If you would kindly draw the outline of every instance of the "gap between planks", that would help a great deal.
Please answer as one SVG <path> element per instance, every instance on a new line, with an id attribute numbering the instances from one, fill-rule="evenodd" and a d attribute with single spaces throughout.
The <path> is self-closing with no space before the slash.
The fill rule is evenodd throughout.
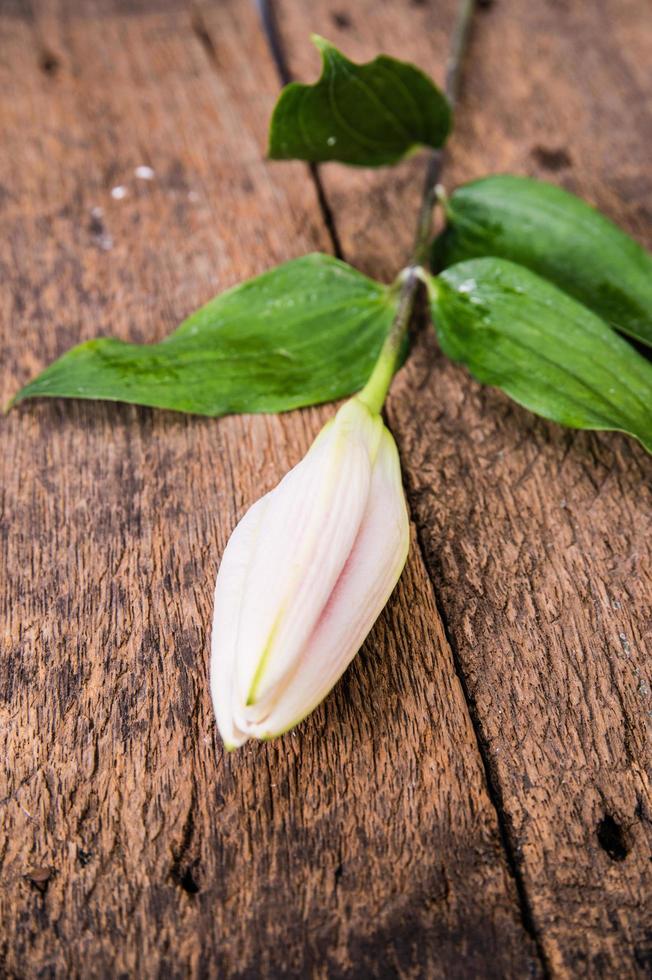
<path id="1" fill-rule="evenodd" d="M 257 12 L 264 36 L 281 85 L 285 87 L 292 79 L 286 59 L 274 9 L 269 0 L 251 0 Z M 334 255 L 339 259 L 344 259 L 343 252 L 332 209 L 329 202 L 316 164 L 308 163 L 306 167 L 314 187 L 325 228 L 330 240 Z M 191 25 L 193 32 L 202 46 L 213 69 L 219 70 L 214 42 L 199 7 L 195 3 L 191 11 Z"/>

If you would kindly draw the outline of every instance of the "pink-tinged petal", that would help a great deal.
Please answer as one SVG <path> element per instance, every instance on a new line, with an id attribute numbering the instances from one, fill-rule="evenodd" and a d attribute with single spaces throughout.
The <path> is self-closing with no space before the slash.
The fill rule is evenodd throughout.
<path id="1" fill-rule="evenodd" d="M 236 721 L 244 710 L 247 716 L 268 711 L 266 706 L 293 671 L 349 557 L 367 506 L 374 457 L 383 422 L 358 403 L 346 403 L 306 456 L 272 492 L 256 542 L 244 590 L 236 650 Z"/>
<path id="2" fill-rule="evenodd" d="M 332 688 L 356 654 L 396 585 L 406 560 L 409 546 L 409 522 L 402 484 L 398 454 L 392 435 L 383 427 L 373 472 L 368 502 L 355 542 L 327 603 L 300 655 L 295 659 L 292 671 L 286 675 L 284 687 L 278 686 L 271 697 L 261 700 L 254 708 L 246 707 L 237 711 L 238 723 L 250 734 L 258 738 L 268 738 L 282 733 L 295 725 L 314 709 Z"/>
<path id="3" fill-rule="evenodd" d="M 237 728 L 233 718 L 235 659 L 240 616 L 246 580 L 256 540 L 269 499 L 269 494 L 252 505 L 242 518 L 231 535 L 224 552 L 216 581 L 210 673 L 211 691 L 216 718 L 221 737 L 228 749 L 236 748 L 246 742 L 248 736 Z"/>

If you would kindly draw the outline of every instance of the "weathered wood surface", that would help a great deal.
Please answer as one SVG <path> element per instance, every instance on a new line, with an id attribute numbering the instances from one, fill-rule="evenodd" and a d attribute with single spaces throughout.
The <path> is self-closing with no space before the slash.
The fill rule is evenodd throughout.
<path id="1" fill-rule="evenodd" d="M 294 736 L 226 758 L 216 737 L 206 682 L 213 582 L 220 554 L 238 515 L 301 456 L 329 409 L 276 418 L 197 420 L 120 406 L 50 402 L 15 411 L 2 422 L 3 605 L 2 717 L 2 972 L 9 976 L 367 976 L 402 975 L 537 974 L 540 966 L 522 917 L 471 720 L 417 545 L 399 590 L 363 653 L 335 694 Z M 34 20 L 15 7 L 2 19 L 3 189 L 2 291 L 5 362 L 3 398 L 33 371 L 72 343 L 100 332 L 154 340 L 215 291 L 305 249 L 330 247 L 311 181 L 303 166 L 268 166 L 262 159 L 267 121 L 277 88 L 274 67 L 250 5 L 234 0 L 191 12 L 173 4 L 128 12 L 117 4 L 44 7 Z M 155 181 L 139 183 L 132 171 L 142 163 L 154 167 Z M 128 189 L 120 201 L 109 194 L 116 185 Z"/>
<path id="2" fill-rule="evenodd" d="M 639 976 L 652 974 L 652 694 L 652 463 L 635 442 L 617 435 L 572 433 L 536 419 L 498 393 L 482 388 L 441 356 L 428 330 L 393 388 L 387 415 L 400 444 L 414 518 L 506 830 L 506 840 L 547 968 L 559 976 Z M 594 202 L 648 246 L 652 246 L 650 146 L 652 142 L 649 66 L 652 61 L 652 22 L 649 9 L 637 2 L 588 4 L 499 2 L 477 16 L 445 181 L 448 187 L 486 173 L 510 171 L 552 179 Z M 310 25 L 362 60 L 381 49 L 443 70 L 446 28 L 452 23 L 453 5 L 359 3 L 343 19 L 328 0 L 299 15 L 293 0 L 284 0 L 280 19 L 294 72 L 312 78 L 318 63 L 302 39 Z M 412 229 L 401 218 L 416 208 L 418 163 L 411 160 L 399 173 L 357 174 L 354 184 L 341 168 L 323 169 L 324 186 L 345 256 L 374 270 L 394 270 L 409 253 Z M 375 222 L 375 215 L 387 216 L 389 228 Z"/>
<path id="3" fill-rule="evenodd" d="M 2 627 L 0 972 L 8 976 L 410 976 L 643 975 L 649 966 L 649 791 L 645 784 L 649 619 L 649 461 L 623 437 L 568 434 L 533 419 L 445 363 L 427 334 L 396 384 L 388 415 L 400 443 L 417 531 L 407 573 L 363 652 L 329 701 L 290 738 L 225 757 L 216 737 L 205 680 L 214 573 L 228 534 L 243 509 L 299 458 L 329 410 L 314 410 L 278 418 L 199 420 L 126 407 L 63 402 L 26 405 L 0 423 Z M 187 312 L 218 290 L 294 254 L 331 246 L 312 183 L 303 166 L 264 164 L 265 129 L 278 81 L 252 6 L 240 0 L 207 4 L 91 2 L 28 6 L 0 3 L 0 144 L 2 399 L 57 352 L 99 331 L 142 340 L 161 337 Z M 640 2 L 571 11 L 558 3 L 534 9 L 506 2 L 479 16 L 448 178 L 451 183 L 490 169 L 540 170 L 543 162 L 564 166 L 554 176 L 590 197 L 634 231 L 645 198 L 644 51 Z M 277 11 L 289 62 L 306 79 L 315 72 L 305 35 L 315 29 L 362 56 L 381 46 L 441 74 L 453 5 L 400 2 L 350 5 L 285 1 Z M 321 172 L 347 258 L 376 275 L 392 276 L 410 244 L 404 219 L 421 169 L 415 160 L 396 173 Z M 139 163 L 155 168 L 154 182 L 133 178 Z"/>

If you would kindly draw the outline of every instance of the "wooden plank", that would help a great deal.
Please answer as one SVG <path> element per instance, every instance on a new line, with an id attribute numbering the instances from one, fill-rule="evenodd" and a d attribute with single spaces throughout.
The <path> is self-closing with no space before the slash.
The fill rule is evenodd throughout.
<path id="1" fill-rule="evenodd" d="M 238 515 L 300 457 L 330 410 L 213 421 L 107 404 L 44 402 L 24 405 L 2 421 L 0 463 L 1 565 L 0 755 L 3 760 L 0 915 L 0 972 L 5 976 L 403 976 L 536 975 L 540 964 L 524 927 L 470 718 L 416 542 L 401 585 L 357 662 L 333 695 L 296 735 L 226 757 L 216 737 L 206 680 L 213 583 L 220 554 Z M 183 4 L 89 2 L 43 5 L 34 19 L 12 4 L 0 21 L 2 235 L 0 245 L 2 331 L 7 354 L 1 381 L 3 401 L 32 373 L 76 341 L 102 332 L 144 341 L 157 339 L 214 292 L 288 257 L 329 245 L 312 185 L 302 165 L 267 166 L 262 157 L 267 119 L 277 88 L 274 69 L 250 5 L 229 0 L 189 13 Z M 151 182 L 133 175 L 142 164 L 155 170 Z"/>
<path id="2" fill-rule="evenodd" d="M 461 671 L 474 722 L 502 811 L 511 852 L 549 969 L 557 976 L 643 976 L 652 968 L 651 866 L 652 800 L 650 788 L 652 531 L 649 456 L 625 436 L 576 434 L 534 418 L 494 391 L 483 389 L 441 356 L 428 329 L 394 387 L 387 414 L 399 441 L 419 536 Z M 478 13 L 445 181 L 448 186 L 490 172 L 511 171 L 551 178 L 592 201 L 651 246 L 649 145 L 652 137 L 647 66 L 652 62 L 652 32 L 646 29 L 642 2 L 583 4 L 521 4 L 506 0 Z M 305 40 L 308 30 L 325 34 L 354 58 L 367 59 L 380 49 L 418 63 L 441 80 L 454 4 L 360 3 L 348 9 L 328 1 L 300 5 L 283 1 L 279 18 L 294 73 L 312 79 L 318 65 Z M 404 215 L 414 213 L 421 179 L 419 162 L 413 160 L 395 170 L 353 174 L 335 166 L 322 168 L 322 178 L 346 257 L 376 274 L 393 275 L 409 254 L 412 230 Z"/>

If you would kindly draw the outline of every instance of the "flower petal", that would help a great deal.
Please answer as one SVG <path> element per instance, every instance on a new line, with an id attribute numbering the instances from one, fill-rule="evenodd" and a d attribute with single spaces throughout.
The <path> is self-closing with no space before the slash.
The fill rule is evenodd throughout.
<path id="1" fill-rule="evenodd" d="M 306 456 L 271 493 L 245 584 L 236 651 L 237 701 L 242 708 L 268 702 L 300 656 L 329 598 L 353 547 L 367 504 L 374 457 L 383 423 L 364 406 L 352 401 L 345 404 Z"/>
<path id="2" fill-rule="evenodd" d="M 373 471 L 368 504 L 351 553 L 339 577 L 331 596 L 282 691 L 276 690 L 274 698 L 260 703 L 256 713 L 250 707 L 238 712 L 238 721 L 242 728 L 257 738 L 268 738 L 282 733 L 297 724 L 319 704 L 337 681 L 358 651 L 397 583 L 407 558 L 409 543 L 409 522 L 403 489 L 397 448 L 389 431 L 383 426 L 381 440 Z"/>
<path id="3" fill-rule="evenodd" d="M 269 499 L 269 494 L 252 505 L 235 528 L 225 548 L 216 581 L 213 624 L 210 673 L 211 691 L 218 728 L 227 749 L 237 748 L 249 737 L 238 729 L 233 720 L 233 703 L 236 647 L 245 582 L 256 540 Z"/>

